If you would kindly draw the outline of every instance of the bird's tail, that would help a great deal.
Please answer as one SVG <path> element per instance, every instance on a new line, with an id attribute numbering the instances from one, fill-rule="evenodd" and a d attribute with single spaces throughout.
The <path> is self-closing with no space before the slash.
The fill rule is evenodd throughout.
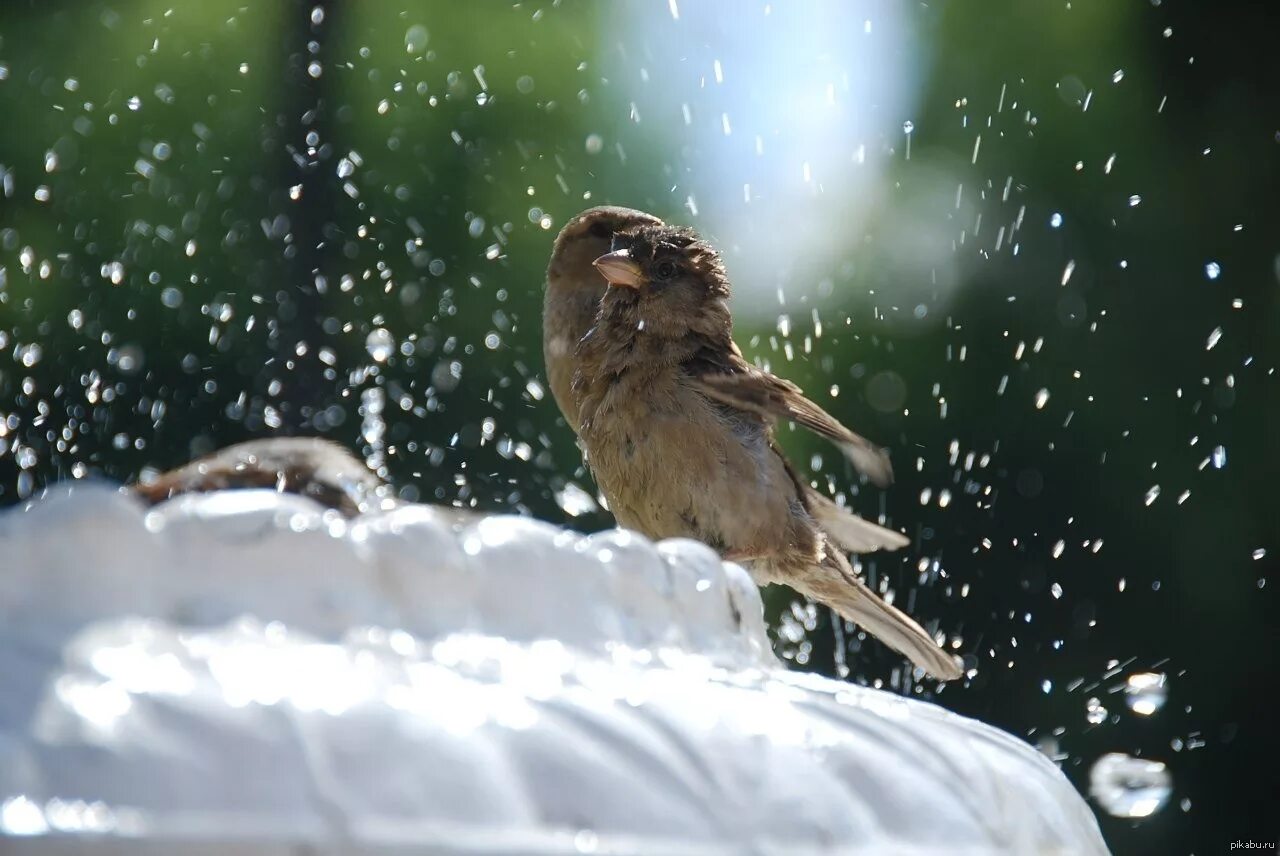
<path id="1" fill-rule="evenodd" d="M 821 564 L 800 577 L 786 580 L 793 588 L 833 608 L 840 614 L 906 657 L 937 680 L 957 680 L 963 673 L 957 658 L 943 650 L 923 628 L 905 613 L 883 601 L 856 575 L 842 554 L 831 549 Z"/>

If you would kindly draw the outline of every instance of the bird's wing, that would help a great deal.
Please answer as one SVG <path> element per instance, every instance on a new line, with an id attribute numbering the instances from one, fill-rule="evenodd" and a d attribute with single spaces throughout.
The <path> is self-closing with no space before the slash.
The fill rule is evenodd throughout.
<path id="1" fill-rule="evenodd" d="M 909 544 L 910 540 L 907 536 L 860 517 L 847 508 L 841 506 L 811 488 L 805 490 L 805 501 L 810 512 L 819 525 L 836 544 L 848 551 L 861 554 L 882 550 L 897 550 Z"/>
<path id="2" fill-rule="evenodd" d="M 800 425 L 837 445 L 858 471 L 880 487 L 888 486 L 894 479 L 887 452 L 846 427 L 815 403 L 806 398 L 799 386 L 748 364 L 734 343 L 730 348 L 705 348 L 685 363 L 684 368 L 693 388 L 715 401 L 745 411 L 755 413 L 771 421 L 785 419 Z"/>

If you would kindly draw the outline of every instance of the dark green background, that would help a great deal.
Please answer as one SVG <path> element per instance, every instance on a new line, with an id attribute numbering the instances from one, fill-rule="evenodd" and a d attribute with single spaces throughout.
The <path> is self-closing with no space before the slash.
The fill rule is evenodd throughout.
<path id="1" fill-rule="evenodd" d="M 1055 735 L 1066 773 L 1084 790 L 1088 766 L 1103 752 L 1137 753 L 1169 764 L 1176 792 L 1161 813 L 1140 823 L 1099 816 L 1116 852 L 1223 852 L 1234 839 L 1276 839 L 1277 712 L 1264 700 L 1276 675 L 1277 456 L 1280 262 L 1280 111 L 1273 3 L 1008 0 L 910 5 L 925 75 L 909 160 L 894 153 L 884 210 L 852 236 L 832 224 L 833 257 L 788 285 L 797 349 L 819 307 L 827 332 L 787 364 L 773 323 L 739 323 L 739 342 L 895 452 L 899 481 L 882 500 L 891 519 L 918 538 L 908 551 L 867 564 L 918 612 L 960 637 L 977 677 L 936 696 L 942 704 L 1036 740 Z M 296 3 L 6 2 L 0 11 L 0 176 L 0 322 L 0 505 L 13 504 L 53 480 L 99 474 L 119 480 L 252 435 L 320 432 L 360 449 L 360 391 L 385 388 L 388 474 L 413 497 L 566 519 L 552 496 L 568 479 L 589 487 L 570 433 L 539 386 L 541 277 L 556 228 L 593 201 L 617 201 L 696 225 L 671 177 L 681 171 L 681 148 L 627 119 L 630 79 L 600 80 L 609 51 L 644 52 L 644 32 L 602 33 L 609 7 L 587 3 L 325 3 L 321 25 Z M 905 222 L 953 230 L 959 290 L 948 305 L 902 252 Z M 1129 673 L 1151 669 L 1169 674 L 1169 704 L 1148 719 L 1129 713 L 1115 690 Z M 872 645 L 851 654 L 852 679 L 903 686 L 896 659 Z M 823 452 L 822 483 L 855 492 L 851 474 L 817 441 L 783 431 L 799 462 Z M 972 236 L 933 166 L 960 163 L 970 176 L 964 218 L 984 214 L 984 232 Z M 364 338 L 378 325 L 413 347 L 371 371 Z M 833 671 L 833 637 L 821 615 L 804 668 Z M 1016 252 L 991 252 L 993 231 L 1026 207 Z M 892 372 L 901 407 L 878 408 L 866 382 Z M 1114 714 L 1100 727 L 1085 723 L 1085 699 L 1094 695 Z M 334 171 L 351 149 L 362 156 L 346 190 Z M 430 33 L 422 51 L 406 52 L 406 30 L 420 24 Z M 1200 466 L 1216 445 L 1228 450 L 1226 467 Z M 874 514 L 882 498 L 863 489 L 853 502 Z M 963 469 L 967 452 L 991 455 L 987 468 Z M 602 514 L 567 521 L 586 530 L 609 524 Z M 922 558 L 946 574 L 920 586 Z M 734 276 L 734 237 L 716 233 Z M 592 132 L 610 141 L 598 156 L 583 149 Z M 994 111 L 1002 84 L 1017 110 Z M 983 131 L 981 159 L 969 166 L 976 128 Z M 324 74 L 307 75 L 309 40 Z M 474 67 L 483 65 L 488 91 L 483 105 Z M 770 591 L 771 616 L 792 599 Z M 627 163 L 612 154 L 612 141 L 626 141 Z M 710 57 L 722 33 L 703 32 Z M 698 95 L 670 92 L 671 106 Z"/>

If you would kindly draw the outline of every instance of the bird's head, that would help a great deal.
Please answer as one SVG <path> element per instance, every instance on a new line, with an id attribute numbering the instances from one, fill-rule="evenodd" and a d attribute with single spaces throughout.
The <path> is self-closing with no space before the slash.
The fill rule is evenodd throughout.
<path id="1" fill-rule="evenodd" d="M 716 250 L 691 229 L 663 224 L 642 224 L 616 233 L 609 252 L 594 260 L 594 265 L 611 287 L 605 295 L 604 302 L 636 310 L 639 320 L 659 335 L 671 336 L 710 325 L 717 327 L 728 324 L 727 300 L 731 290 L 723 264 Z"/>
<path id="2" fill-rule="evenodd" d="M 556 238 L 548 270 L 548 285 L 551 290 L 567 292 L 582 290 L 598 293 L 601 283 L 591 267 L 593 261 L 610 250 L 613 239 L 617 233 L 645 225 L 661 225 L 662 221 L 647 212 L 616 206 L 598 206 L 582 212 L 567 223 Z"/>

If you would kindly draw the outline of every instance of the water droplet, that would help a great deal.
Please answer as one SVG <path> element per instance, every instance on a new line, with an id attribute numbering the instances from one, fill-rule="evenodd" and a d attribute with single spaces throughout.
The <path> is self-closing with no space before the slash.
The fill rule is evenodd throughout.
<path id="1" fill-rule="evenodd" d="M 585 147 L 586 154 L 595 155 L 600 153 L 603 148 L 603 139 L 601 135 L 593 133 L 586 136 Z"/>
<path id="2" fill-rule="evenodd" d="M 1204 270 L 1208 279 L 1213 280 L 1218 279 L 1221 274 L 1221 265 L 1216 261 L 1211 261 L 1206 264 Z"/>
<path id="3" fill-rule="evenodd" d="M 421 54 L 425 51 L 429 38 L 429 33 L 425 26 L 419 25 L 413 25 L 406 30 L 405 39 L 405 45 L 407 54 Z"/>
<path id="4" fill-rule="evenodd" d="M 1218 445 L 1213 449 L 1211 457 L 1212 463 L 1215 469 L 1223 469 L 1227 462 L 1227 453 L 1224 446 Z"/>
<path id="5" fill-rule="evenodd" d="M 1147 817 L 1159 810 L 1167 802 L 1172 790 L 1172 778 L 1165 764 L 1154 760 L 1141 759 L 1118 753 L 1108 753 L 1097 760 L 1090 771 L 1090 794 L 1104 810 L 1113 816 L 1132 819 Z"/>
<path id="6" fill-rule="evenodd" d="M 18 360 L 24 367 L 29 368 L 33 367 L 41 361 L 43 354 L 43 350 L 41 345 L 37 343 L 19 347 L 17 352 Z"/>
<path id="7" fill-rule="evenodd" d="M 120 372 L 126 374 L 134 374 L 141 370 L 144 363 L 144 353 L 139 345 L 133 344 L 128 344 L 108 354 L 108 362 L 115 365 Z"/>
<path id="8" fill-rule="evenodd" d="M 1260 560 L 1264 558 L 1267 554 L 1266 548 L 1258 548 L 1253 550 L 1251 555 L 1254 560 Z"/>
<path id="9" fill-rule="evenodd" d="M 575 517 L 598 510 L 598 505 L 590 494 L 574 483 L 568 483 L 563 490 L 556 492 L 555 496 L 557 504 L 569 517 Z"/>
<path id="10" fill-rule="evenodd" d="M 1066 286 L 1069 282 L 1073 274 L 1076 265 L 1074 260 L 1069 260 L 1065 266 L 1060 282 L 1060 286 Z"/>
<path id="11" fill-rule="evenodd" d="M 1096 697 L 1090 697 L 1086 702 L 1086 720 L 1093 725 L 1098 725 L 1104 722 L 1108 715 L 1108 711 Z"/>
<path id="12" fill-rule="evenodd" d="M 913 133 L 915 127 L 913 121 L 908 120 L 903 123 L 903 129 L 904 133 L 909 135 Z"/>
<path id="13" fill-rule="evenodd" d="M 1036 409 L 1043 409 L 1046 405 L 1050 395 L 1049 391 L 1043 387 L 1036 393 L 1035 400 L 1035 405 Z"/>
<path id="14" fill-rule="evenodd" d="M 1211 350 L 1218 344 L 1224 332 L 1220 326 L 1211 331 L 1206 342 L 1206 350 Z"/>
<path id="15" fill-rule="evenodd" d="M 1127 679 L 1125 687 L 1125 700 L 1130 709 L 1141 716 L 1149 716 L 1160 710 L 1164 705 L 1167 699 L 1166 676 L 1161 673 L 1135 673 Z"/>
<path id="16" fill-rule="evenodd" d="M 441 360 L 433 368 L 431 374 L 431 383 L 439 392 L 446 393 L 451 392 L 456 389 L 460 382 L 463 370 L 462 362 L 455 360 L 451 361 Z"/>
<path id="17" fill-rule="evenodd" d="M 367 335 L 365 346 L 368 352 L 375 362 L 383 363 L 393 355 L 395 350 L 395 340 L 391 333 L 384 328 L 376 328 Z"/>
<path id="18" fill-rule="evenodd" d="M 355 164 L 348 157 L 342 157 L 337 166 L 336 173 L 339 178 L 348 178 L 355 172 Z"/>
<path id="19" fill-rule="evenodd" d="M 1136 207 L 1141 204 L 1142 198 L 1139 194 L 1134 194 L 1129 197 L 1128 201 L 1129 207 Z"/>
<path id="20" fill-rule="evenodd" d="M 1060 228 L 1063 223 L 1063 217 L 1059 212 L 1054 212 L 1050 218 L 1050 226 L 1055 229 Z"/>
<path id="21" fill-rule="evenodd" d="M 1144 503 L 1147 506 L 1151 506 L 1159 496 L 1161 491 L 1160 486 L 1157 484 L 1149 488 L 1145 494 Z"/>

